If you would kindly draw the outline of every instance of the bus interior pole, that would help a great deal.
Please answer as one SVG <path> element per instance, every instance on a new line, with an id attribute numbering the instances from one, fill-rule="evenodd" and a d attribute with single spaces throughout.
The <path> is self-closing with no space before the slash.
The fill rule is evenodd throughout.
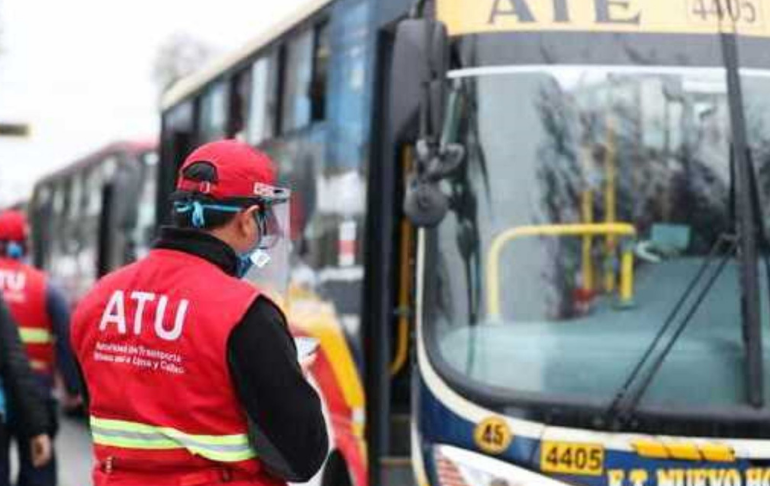
<path id="1" fill-rule="evenodd" d="M 739 242 L 741 301 L 741 308 L 743 320 L 743 335 L 746 348 L 746 378 L 747 398 L 750 405 L 757 408 L 762 407 L 764 402 L 763 383 L 761 328 L 761 304 L 759 296 L 758 259 L 755 209 L 751 200 L 752 193 L 750 181 L 751 171 L 747 154 L 748 146 L 743 98 L 738 59 L 737 32 L 720 34 L 727 79 L 728 99 L 732 132 L 732 146 L 738 190 L 735 199 Z"/>

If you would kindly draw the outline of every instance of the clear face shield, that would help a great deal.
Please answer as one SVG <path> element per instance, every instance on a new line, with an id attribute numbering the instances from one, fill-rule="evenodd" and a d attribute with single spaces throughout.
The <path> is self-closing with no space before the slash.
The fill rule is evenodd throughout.
<path id="1" fill-rule="evenodd" d="M 255 285 L 285 311 L 287 300 L 290 266 L 290 256 L 292 248 L 290 222 L 290 190 L 281 188 L 269 187 L 271 195 L 263 195 L 264 200 L 259 211 L 254 214 L 260 235 L 257 248 L 249 257 L 252 265 L 243 278 Z"/>

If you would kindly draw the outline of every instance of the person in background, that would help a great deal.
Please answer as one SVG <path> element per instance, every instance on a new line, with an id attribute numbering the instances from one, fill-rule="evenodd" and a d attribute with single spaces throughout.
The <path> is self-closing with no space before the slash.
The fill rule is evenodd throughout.
<path id="1" fill-rule="evenodd" d="M 30 364 L 36 376 L 39 386 L 45 391 L 50 417 L 48 435 L 55 437 L 58 426 L 58 416 L 57 403 L 54 397 L 55 374 L 58 370 L 65 386 L 65 405 L 69 408 L 75 407 L 79 401 L 78 372 L 69 345 L 70 312 L 65 299 L 44 273 L 24 263 L 27 254 L 28 224 L 23 213 L 14 210 L 0 211 L 0 291 L 19 329 L 21 340 L 26 348 Z M 18 442 L 20 451 L 19 486 L 54 486 L 57 482 L 57 470 L 55 456 L 42 467 L 35 467 L 29 454 L 28 433 L 24 428 L 24 423 L 11 420 L 9 424 L 9 433 Z M 12 408 L 11 417 L 15 416 Z"/>
<path id="2" fill-rule="evenodd" d="M 9 410 L 13 410 L 13 418 L 18 430 L 24 430 L 22 443 L 27 446 L 18 452 L 28 458 L 34 468 L 43 468 L 52 460 L 52 443 L 48 432 L 50 428 L 50 419 L 45 401 L 45 397 L 31 369 L 19 336 L 19 332 L 5 303 L 0 297 L 0 486 L 10 486 L 10 466 L 9 462 L 10 440 L 8 425 Z"/>
<path id="3" fill-rule="evenodd" d="M 275 186 L 275 169 L 270 158 L 247 145 L 233 140 L 209 143 L 193 151 L 182 166 L 174 202 L 175 226 L 163 228 L 159 242 L 146 258 L 105 277 L 80 302 L 73 317 L 72 344 L 84 377 L 95 454 L 94 483 L 98 486 L 120 484 L 126 486 L 199 486 L 221 484 L 274 486 L 294 482 L 307 482 L 321 469 L 328 451 L 328 438 L 320 398 L 306 378 L 283 312 L 260 288 L 242 280 L 253 264 L 256 273 L 280 269 L 280 241 L 290 236 L 288 221 L 281 221 L 281 210 L 289 205 L 289 190 Z"/>

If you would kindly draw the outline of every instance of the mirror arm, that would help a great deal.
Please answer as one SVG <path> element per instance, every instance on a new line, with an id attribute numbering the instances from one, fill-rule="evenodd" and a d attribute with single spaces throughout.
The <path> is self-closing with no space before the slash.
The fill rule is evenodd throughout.
<path id="1" fill-rule="evenodd" d="M 415 19 L 423 17 L 426 3 L 426 0 L 416 0 L 409 14 L 409 18 Z"/>

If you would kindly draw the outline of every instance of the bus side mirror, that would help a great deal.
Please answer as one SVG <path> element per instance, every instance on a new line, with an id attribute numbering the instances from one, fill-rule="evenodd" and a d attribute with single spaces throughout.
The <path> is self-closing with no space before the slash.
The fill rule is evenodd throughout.
<path id="1" fill-rule="evenodd" d="M 430 19 L 418 18 L 401 21 L 397 28 L 389 84 L 389 97 L 391 110 L 389 115 L 390 131 L 395 146 L 416 141 L 416 157 L 414 170 L 409 176 L 405 194 L 403 209 L 408 218 L 418 227 L 431 227 L 437 225 L 445 216 L 449 208 L 448 198 L 440 189 L 439 182 L 453 171 L 462 162 L 464 151 L 457 147 L 441 147 L 439 142 L 444 123 L 447 92 L 447 75 L 449 64 L 449 39 L 446 27 L 443 23 Z"/>
<path id="2" fill-rule="evenodd" d="M 440 181 L 452 175 L 462 164 L 465 158 L 465 150 L 463 146 L 456 144 L 449 144 L 440 148 L 432 147 L 426 141 L 422 140 L 417 142 L 416 151 L 416 169 L 409 177 L 405 193 L 403 209 L 410 221 L 417 227 L 435 227 L 443 220 L 449 209 L 449 199 L 440 186 Z"/>
<path id="3" fill-rule="evenodd" d="M 389 83 L 390 117 L 390 131 L 396 143 L 415 140 L 418 136 L 436 139 L 443 126 L 446 91 L 446 76 L 448 68 L 448 34 L 444 24 L 431 19 L 408 19 L 400 22 L 397 27 Z"/>

